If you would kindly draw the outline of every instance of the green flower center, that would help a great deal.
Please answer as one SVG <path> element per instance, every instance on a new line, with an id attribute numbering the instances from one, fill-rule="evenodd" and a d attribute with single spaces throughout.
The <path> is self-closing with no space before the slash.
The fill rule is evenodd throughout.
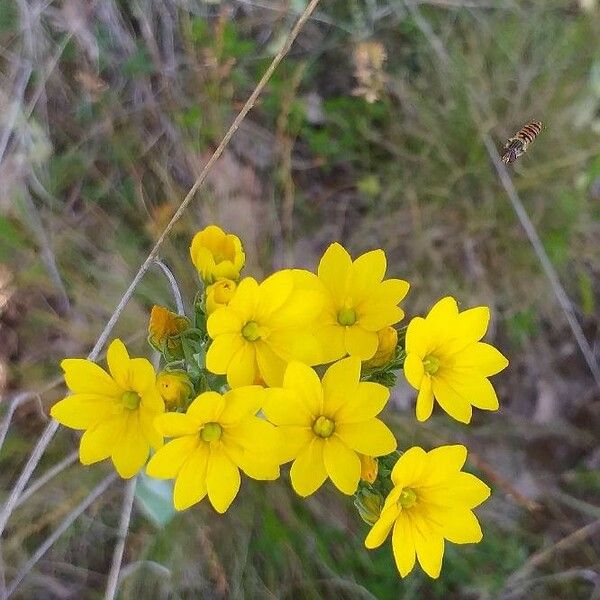
<path id="1" fill-rule="evenodd" d="M 121 401 L 124 407 L 130 410 L 134 410 L 138 408 L 141 400 L 139 394 L 133 391 L 127 391 L 121 396 Z"/>
<path id="2" fill-rule="evenodd" d="M 320 416 L 314 423 L 312 428 L 314 433 L 318 436 L 322 438 L 327 438 L 331 436 L 335 429 L 335 423 L 330 419 L 324 416 Z"/>
<path id="3" fill-rule="evenodd" d="M 340 325 L 345 326 L 351 326 L 355 324 L 357 319 L 355 309 L 348 307 L 344 307 L 339 310 L 337 314 L 337 320 Z"/>
<path id="4" fill-rule="evenodd" d="M 219 423 L 211 422 L 204 425 L 200 432 L 200 436 L 204 442 L 210 442 L 217 441 L 221 438 L 222 432 L 222 428 Z"/>
<path id="5" fill-rule="evenodd" d="M 404 509 L 410 508 L 416 504 L 417 500 L 417 496 L 415 492 L 411 488 L 403 489 L 398 500 L 398 504 Z"/>
<path id="6" fill-rule="evenodd" d="M 248 341 L 253 342 L 258 340 L 261 338 L 261 334 L 260 327 L 258 323 L 254 321 L 248 321 L 244 326 L 241 332 L 243 337 Z"/>
<path id="7" fill-rule="evenodd" d="M 435 374 L 439 369 L 440 363 L 439 359 L 432 355 L 427 355 L 423 360 L 423 364 L 425 372 L 431 375 Z"/>

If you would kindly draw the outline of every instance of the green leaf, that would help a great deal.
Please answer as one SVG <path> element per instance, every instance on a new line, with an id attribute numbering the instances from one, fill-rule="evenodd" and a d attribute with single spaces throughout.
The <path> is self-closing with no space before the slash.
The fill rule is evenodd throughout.
<path id="1" fill-rule="evenodd" d="M 153 479 L 142 473 L 137 476 L 135 497 L 140 507 L 146 516 L 158 527 L 164 527 L 172 520 L 176 513 L 173 504 L 172 496 L 173 486 L 171 481 L 158 480 Z"/>

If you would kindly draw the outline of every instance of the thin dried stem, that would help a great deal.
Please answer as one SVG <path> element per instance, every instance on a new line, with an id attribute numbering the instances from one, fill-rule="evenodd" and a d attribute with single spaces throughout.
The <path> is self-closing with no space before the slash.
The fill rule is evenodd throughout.
<path id="1" fill-rule="evenodd" d="M 115 546 L 105 594 L 105 600 L 114 600 L 118 588 L 119 578 L 126 540 L 135 496 L 136 478 L 133 478 L 126 483 L 121 515 L 119 525 L 117 542 Z"/>
<path id="2" fill-rule="evenodd" d="M 117 474 L 113 473 L 101 481 L 90 493 L 61 523 L 45 541 L 41 544 L 7 587 L 4 600 L 8 600 L 31 570 L 59 538 L 88 507 L 96 501 L 117 478 Z"/>
<path id="3" fill-rule="evenodd" d="M 599 389 L 600 389 L 600 370 L 592 349 L 577 319 L 574 307 L 560 281 L 557 273 L 547 254 L 538 234 L 525 209 L 515 189 L 508 171 L 502 162 L 494 144 L 489 135 L 485 134 L 483 140 L 489 155 L 493 163 L 501 183 L 520 222 L 550 283 L 555 296 L 563 311 L 575 339 Z"/>
<path id="4" fill-rule="evenodd" d="M 184 316 L 185 314 L 185 309 L 181 293 L 178 286 L 177 282 L 171 270 L 159 259 L 155 259 L 155 264 L 159 267 L 166 277 L 169 282 L 176 303 L 178 314 Z"/>

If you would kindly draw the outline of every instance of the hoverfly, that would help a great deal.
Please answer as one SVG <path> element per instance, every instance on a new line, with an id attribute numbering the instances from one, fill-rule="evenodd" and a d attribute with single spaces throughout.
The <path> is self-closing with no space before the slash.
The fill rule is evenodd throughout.
<path id="1" fill-rule="evenodd" d="M 503 148 L 502 161 L 503 163 L 508 164 L 513 162 L 519 157 L 526 152 L 529 144 L 534 141 L 534 140 L 541 131 L 543 126 L 541 122 L 534 120 L 525 125 L 512 137 L 507 141 Z"/>

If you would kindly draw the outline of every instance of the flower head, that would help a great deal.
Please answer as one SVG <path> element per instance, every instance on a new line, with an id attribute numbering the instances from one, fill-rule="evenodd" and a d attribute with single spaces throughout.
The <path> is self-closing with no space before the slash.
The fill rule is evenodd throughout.
<path id="1" fill-rule="evenodd" d="M 353 261 L 347 251 L 339 243 L 333 243 L 325 252 L 318 266 L 318 277 L 325 291 L 326 300 L 320 330 L 325 350 L 324 362 L 335 360 L 347 354 L 366 360 L 372 358 L 377 351 L 379 339 L 377 331 L 401 321 L 405 313 L 397 306 L 407 293 L 410 285 L 405 281 L 397 279 L 383 280 L 387 263 L 383 250 L 376 250 L 363 254 Z"/>
<path id="2" fill-rule="evenodd" d="M 476 543 L 482 539 L 481 528 L 472 510 L 489 497 L 490 488 L 476 477 L 461 470 L 466 460 L 467 450 L 463 445 L 443 446 L 427 452 L 419 447 L 412 447 L 400 457 L 392 471 L 391 476 L 394 487 L 387 497 L 379 518 L 366 537 L 365 546 L 370 549 L 380 546 L 393 528 L 392 543 L 395 562 L 402 578 L 410 573 L 417 559 L 425 572 L 432 578 L 437 578 L 440 572 L 444 550 L 444 539 L 457 544 Z"/>
<path id="3" fill-rule="evenodd" d="M 383 366 L 390 362 L 394 357 L 398 340 L 398 331 L 393 327 L 389 326 L 381 329 L 377 332 L 378 338 L 378 344 L 376 352 L 371 359 L 364 362 L 364 366 L 368 368 L 374 368 Z"/>
<path id="4" fill-rule="evenodd" d="M 469 424 L 472 416 L 472 406 L 485 410 L 497 410 L 499 405 L 497 397 L 488 377 L 502 371 L 508 364 L 507 359 L 493 346 L 478 341 L 486 334 L 490 315 L 488 307 L 477 307 L 459 313 L 456 300 L 446 296 L 435 304 L 426 318 L 417 317 L 411 320 L 406 335 L 406 358 L 404 364 L 404 373 L 407 380 L 419 392 L 416 405 L 417 420 L 423 421 L 429 418 L 432 412 L 434 397 L 443 409 L 456 420 Z"/>
<path id="5" fill-rule="evenodd" d="M 208 370 L 217 374 L 226 374 L 229 385 L 235 387 L 254 384 L 263 381 L 270 385 L 281 385 L 286 364 L 294 359 L 310 364 L 317 364 L 321 357 L 321 346 L 313 331 L 313 322 L 322 309 L 322 295 L 317 291 L 300 288 L 293 270 L 284 270 L 273 274 L 260 284 L 250 277 L 242 280 L 227 307 L 221 307 L 211 314 L 207 322 L 208 334 L 213 340 L 207 352 L 206 363 Z"/>
<path id="6" fill-rule="evenodd" d="M 107 358 L 110 375 L 92 361 L 84 359 L 64 359 L 61 364 L 67 385 L 72 394 L 54 405 L 49 414 L 61 424 L 74 429 L 84 430 L 80 443 L 79 454 L 82 464 L 88 465 L 110 457 L 119 475 L 124 478 L 132 478 L 143 466 L 147 460 L 150 448 L 162 447 L 163 437 L 154 426 L 155 417 L 164 412 L 164 404 L 156 388 L 155 370 L 146 358 L 130 358 L 124 345 L 118 338 L 109 345 Z"/>
<path id="7" fill-rule="evenodd" d="M 236 235 L 226 233 L 216 225 L 209 225 L 194 236 L 190 248 L 191 259 L 199 274 L 205 284 L 211 284 L 219 278 L 225 278 L 237 280 L 245 263 L 245 254 L 240 240 Z"/>
<path id="8" fill-rule="evenodd" d="M 200 394 L 189 407 L 186 413 L 167 413 L 157 418 L 157 425 L 165 436 L 174 438 L 153 456 L 147 467 L 147 475 L 161 479 L 175 479 L 174 494 L 174 505 L 177 510 L 183 510 L 199 502 L 207 495 L 213 507 L 220 513 L 225 512 L 237 494 L 240 487 L 240 469 L 251 478 L 262 480 L 273 480 L 279 476 L 279 462 L 275 459 L 280 441 L 279 434 L 273 425 L 255 415 L 261 408 L 264 390 L 257 386 L 247 386 L 230 391 L 223 395 L 211 391 Z"/>
<path id="9" fill-rule="evenodd" d="M 206 313 L 209 315 L 213 313 L 217 308 L 228 305 L 234 294 L 237 287 L 235 281 L 225 278 L 221 278 L 206 288 Z"/>
<path id="10" fill-rule="evenodd" d="M 377 459 L 371 456 L 360 454 L 359 456 L 361 464 L 361 470 L 360 479 L 369 483 L 373 483 L 376 481 L 378 473 L 378 464 Z"/>
<path id="11" fill-rule="evenodd" d="M 167 371 L 162 371 L 157 375 L 156 382 L 157 388 L 168 409 L 175 409 L 183 406 L 193 393 L 193 386 L 189 377 L 185 371 L 179 370 L 171 370 Z"/>
<path id="12" fill-rule="evenodd" d="M 155 304 L 152 308 L 148 327 L 149 343 L 156 349 L 160 351 L 168 350 L 173 351 L 182 346 L 178 336 L 188 328 L 190 324 L 187 318 L 174 313 L 163 307 Z"/>
<path id="13" fill-rule="evenodd" d="M 293 489 L 301 496 L 307 496 L 315 492 L 329 477 L 340 491 L 349 495 L 356 491 L 361 474 L 361 453 L 370 456 L 381 456 L 396 450 L 396 441 L 392 433 L 382 421 L 376 418 L 389 399 L 389 390 L 380 384 L 359 381 L 361 365 L 359 359 L 351 357 L 330 365 L 321 382 L 313 369 L 299 362 L 291 362 L 286 370 L 282 388 L 266 389 L 268 399 L 263 408 L 268 419 L 282 431 L 283 439 L 281 462 L 294 461 L 290 472 Z"/>

